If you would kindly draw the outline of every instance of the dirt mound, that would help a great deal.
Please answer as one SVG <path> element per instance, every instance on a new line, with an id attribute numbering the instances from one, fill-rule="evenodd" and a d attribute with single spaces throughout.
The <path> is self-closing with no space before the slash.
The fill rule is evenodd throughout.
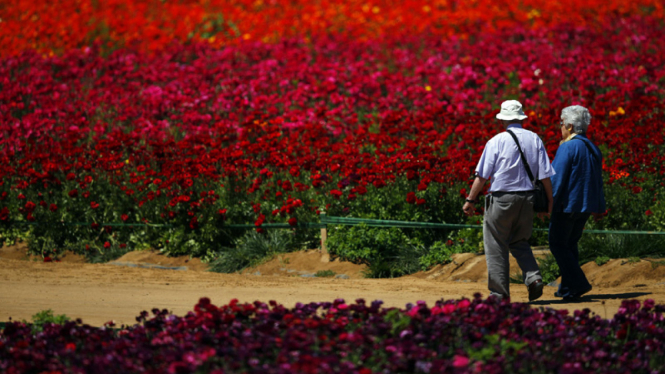
<path id="1" fill-rule="evenodd" d="M 640 287 L 665 281 L 665 260 L 644 259 L 634 262 L 624 259 L 614 259 L 601 266 L 593 262 L 586 263 L 582 268 L 592 286 L 610 287 L 625 286 Z M 485 256 L 467 253 L 453 255 L 451 264 L 438 265 L 427 271 L 413 274 L 408 277 L 438 281 L 487 282 L 487 269 Z M 514 277 L 521 277 L 521 272 L 514 258 L 510 256 L 510 274 Z M 560 283 L 562 278 L 558 278 L 555 283 Z M 544 252 L 536 256 L 543 256 Z"/>
<path id="2" fill-rule="evenodd" d="M 247 275 L 262 275 L 296 277 L 315 277 L 317 274 L 346 279 L 362 279 L 368 266 L 344 262 L 337 259 L 330 261 L 330 255 L 319 250 L 308 250 L 281 254 L 257 266 L 243 270 L 241 273 Z M 665 259 L 644 259 L 637 261 L 631 261 L 624 259 L 614 259 L 600 266 L 593 262 L 586 263 L 582 268 L 593 286 L 610 287 L 624 286 L 640 287 L 665 281 Z M 457 281 L 487 283 L 487 268 L 484 254 L 461 253 L 452 255 L 452 263 L 436 266 L 427 271 L 419 272 L 402 278 L 413 278 L 439 282 Z M 122 266 L 173 270 L 208 271 L 208 266 L 199 259 L 186 256 L 168 257 L 155 250 L 129 252 L 108 264 Z M 0 248 L 0 258 L 12 260 L 21 260 L 37 262 L 43 262 L 42 256 L 27 255 L 27 244 L 22 243 L 12 246 Z M 54 260 L 58 262 L 78 264 L 86 262 L 84 257 L 67 250 L 62 256 Z M 514 258 L 510 256 L 510 272 L 514 277 L 521 278 L 521 272 Z M 537 257 L 545 256 L 550 252 L 546 250 L 534 251 Z"/>
<path id="3" fill-rule="evenodd" d="M 108 263 L 114 265 L 121 265 L 130 266 L 135 265 L 139 267 L 163 269 L 200 271 L 207 271 L 208 265 L 204 263 L 198 258 L 191 258 L 188 256 L 184 256 L 168 257 L 155 250 L 145 250 L 143 251 L 133 251 L 127 253 L 116 260 Z"/>
<path id="4" fill-rule="evenodd" d="M 644 259 L 634 262 L 622 259 L 614 259 L 600 266 L 593 262 L 586 263 L 582 268 L 590 283 L 595 286 L 609 287 L 624 286 L 643 287 L 655 283 L 661 283 L 665 282 L 665 261 L 659 260 Z"/>
<path id="5" fill-rule="evenodd" d="M 28 247 L 26 243 L 21 243 L 14 245 L 0 248 L 0 258 L 15 260 L 21 260 L 43 262 L 44 260 L 43 256 L 30 255 L 27 253 Z M 86 263 L 85 257 L 74 253 L 70 251 L 65 251 L 62 256 L 52 259 L 53 261 L 71 263 Z"/>
<path id="6" fill-rule="evenodd" d="M 485 256 L 471 253 L 452 254 L 452 262 L 444 265 L 438 265 L 427 271 L 415 273 L 407 277 L 439 281 L 487 282 L 487 268 Z M 515 259 L 510 256 L 510 274 L 521 274 Z"/>
<path id="7" fill-rule="evenodd" d="M 242 274 L 254 274 L 282 276 L 294 276 L 309 277 L 316 276 L 317 272 L 323 272 L 327 271 L 329 277 L 333 277 L 355 279 L 364 278 L 364 272 L 368 267 L 364 265 L 359 265 L 348 262 L 343 262 L 338 259 L 330 261 L 330 254 L 317 250 L 309 250 L 307 251 L 298 251 L 279 255 L 268 261 L 260 265 L 244 270 Z"/>

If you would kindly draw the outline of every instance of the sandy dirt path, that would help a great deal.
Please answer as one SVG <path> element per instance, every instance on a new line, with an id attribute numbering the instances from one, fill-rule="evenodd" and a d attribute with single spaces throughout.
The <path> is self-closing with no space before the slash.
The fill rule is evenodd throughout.
<path id="1" fill-rule="evenodd" d="M 81 318 L 85 324 L 100 325 L 112 320 L 119 324 L 134 324 L 136 316 L 142 311 L 154 308 L 167 309 L 178 315 L 183 315 L 192 309 L 200 297 L 209 297 L 215 305 L 224 304 L 235 298 L 245 302 L 274 300 L 286 306 L 293 306 L 296 302 L 329 301 L 342 297 L 349 302 L 362 297 L 367 301 L 383 300 L 385 306 L 402 308 L 408 303 L 424 300 L 430 305 L 441 299 L 470 297 L 477 292 L 487 296 L 486 282 L 429 280 L 423 276 L 412 276 L 393 279 L 363 279 L 305 278 L 297 275 L 263 274 L 248 272 L 244 274 L 221 274 L 192 270 L 186 271 L 136 268 L 106 264 L 70 263 L 66 262 L 50 263 L 0 258 L 0 321 L 31 319 L 32 315 L 42 310 L 51 309 L 57 314 L 65 314 L 72 318 Z M 554 297 L 555 287 L 545 287 L 545 294 L 533 306 L 573 310 L 587 308 L 603 317 L 612 318 L 623 299 L 635 298 L 640 300 L 653 299 L 658 303 L 665 303 L 665 283 L 652 281 L 647 283 L 608 287 L 595 286 L 593 291 L 579 303 L 568 303 Z M 511 289 L 513 302 L 526 302 L 528 297 L 524 285 L 512 284 Z"/>

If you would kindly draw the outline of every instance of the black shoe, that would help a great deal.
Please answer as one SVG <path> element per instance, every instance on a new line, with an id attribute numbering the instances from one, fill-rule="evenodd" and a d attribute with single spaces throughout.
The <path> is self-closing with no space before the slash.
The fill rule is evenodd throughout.
<path id="1" fill-rule="evenodd" d="M 589 286 L 589 287 L 583 290 L 577 291 L 571 291 L 571 292 L 567 294 L 562 296 L 564 300 L 574 300 L 578 299 L 585 294 L 591 291 L 593 286 Z"/>
<path id="2" fill-rule="evenodd" d="M 538 279 L 530 284 L 528 287 L 529 301 L 532 301 L 537 299 L 541 297 L 543 293 L 543 289 L 545 285 L 542 281 L 543 280 Z"/>

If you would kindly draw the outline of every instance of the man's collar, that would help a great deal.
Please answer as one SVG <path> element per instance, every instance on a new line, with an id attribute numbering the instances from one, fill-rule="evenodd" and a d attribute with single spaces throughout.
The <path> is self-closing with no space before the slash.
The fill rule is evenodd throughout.
<path id="1" fill-rule="evenodd" d="M 522 128 L 521 124 L 517 123 L 512 123 L 507 126 L 507 129 L 514 128 Z"/>

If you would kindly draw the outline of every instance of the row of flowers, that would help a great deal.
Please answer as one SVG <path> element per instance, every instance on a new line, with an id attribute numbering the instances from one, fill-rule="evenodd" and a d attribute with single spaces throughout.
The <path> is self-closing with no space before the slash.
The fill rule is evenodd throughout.
<path id="1" fill-rule="evenodd" d="M 397 37 L 380 42 L 324 37 L 310 41 L 286 40 L 276 44 L 253 43 L 216 49 L 200 44 L 175 46 L 154 56 L 124 49 L 104 58 L 96 47 L 69 51 L 61 57 L 43 57 L 30 52 L 0 60 L 0 220 L 5 239 L 18 224 L 33 228 L 32 236 L 43 242 L 40 247 L 63 248 L 67 240 L 89 246 L 139 245 L 141 235 L 119 238 L 114 227 L 98 227 L 103 223 L 174 224 L 188 232 L 146 233 L 146 246 L 212 237 L 226 223 L 283 223 L 316 222 L 319 213 L 377 218 L 460 223 L 459 204 L 486 140 L 503 129 L 494 118 L 499 103 L 505 98 L 520 98 L 529 116 L 526 126 L 541 135 L 552 158 L 558 146 L 558 119 L 561 108 L 575 103 L 589 107 L 594 117 L 589 135 L 604 150 L 607 181 L 638 197 L 629 209 L 640 209 L 638 215 L 605 222 L 606 227 L 659 228 L 653 219 L 665 214 L 659 195 L 663 189 L 663 79 L 664 25 L 654 18 L 640 17 L 600 25 L 600 29 L 566 26 L 478 35 L 474 40 Z M 62 226 L 59 222 L 87 222 L 88 226 Z M 26 225 L 47 222 L 47 227 Z M 207 233 L 191 234 L 202 227 Z"/>
<path id="2" fill-rule="evenodd" d="M 26 50 L 35 50 L 43 54 L 63 53 L 70 49 L 87 46 L 94 42 L 101 42 L 106 51 L 133 45 L 143 51 L 158 51 L 174 41 L 203 41 L 216 47 L 248 41 L 276 42 L 288 37 L 318 36 L 331 33 L 361 39 L 370 39 L 388 35 L 405 35 L 425 32 L 446 37 L 453 35 L 464 37 L 478 32 L 514 27 L 540 28 L 565 23 L 581 26 L 594 25 L 607 19 L 635 15 L 647 15 L 663 19 L 665 12 L 662 2 L 655 0 L 636 0 L 629 2 L 618 0 L 566 0 L 553 2 L 545 0 L 526 0 L 518 2 L 505 0 L 449 1 L 336 0 L 323 2 L 258 0 L 225 1 L 221 0 L 195 1 L 129 0 L 57 0 L 44 2 L 0 1 L 0 56 L 16 55 Z"/>
<path id="3" fill-rule="evenodd" d="M 665 306 L 646 299 L 643 304 L 635 300 L 625 300 L 614 318 L 605 319 L 593 314 L 587 309 L 573 312 L 541 308 L 491 298 L 484 300 L 477 293 L 473 299 L 442 300 L 429 307 L 423 302 L 407 305 L 405 309 L 384 308 L 381 301 L 365 302 L 362 298 L 348 305 L 341 298 L 331 302 L 298 303 L 292 309 L 272 302 L 239 303 L 235 300 L 218 307 L 203 297 L 191 312 L 182 317 L 154 308 L 152 317 L 145 311 L 137 318 L 138 324 L 117 329 L 111 322 L 100 328 L 72 322 L 59 325 L 47 323 L 38 334 L 27 323 L 9 322 L 0 333 L 0 371 L 10 374 L 41 372 L 57 373 L 66 372 L 123 373 L 128 372 L 164 373 L 398 373 L 434 373 L 445 372 L 468 373 L 499 372 L 516 373 L 656 373 L 665 366 Z"/>

